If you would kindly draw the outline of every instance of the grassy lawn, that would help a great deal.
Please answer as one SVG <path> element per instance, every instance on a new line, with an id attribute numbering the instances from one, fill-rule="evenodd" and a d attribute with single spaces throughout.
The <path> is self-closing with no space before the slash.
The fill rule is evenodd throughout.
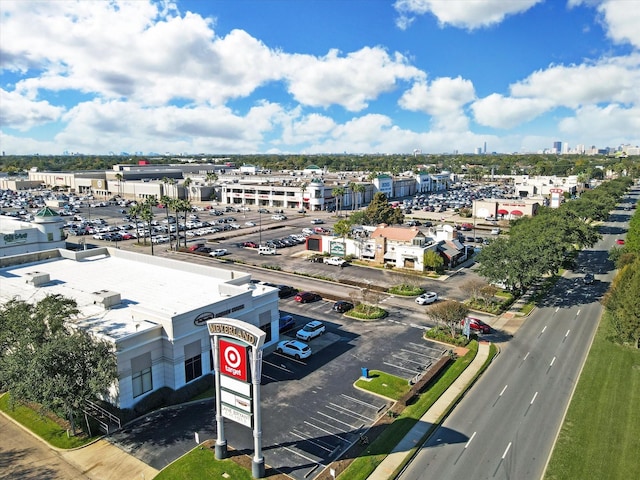
<path id="1" fill-rule="evenodd" d="M 50 444 L 55 447 L 63 449 L 69 449 L 79 447 L 93 441 L 96 437 L 91 438 L 80 436 L 73 437 L 68 437 L 66 429 L 59 424 L 47 417 L 28 407 L 20 405 L 11 408 L 9 394 L 5 394 L 0 399 L 0 409 L 15 420 L 45 440 Z"/>
<path id="2" fill-rule="evenodd" d="M 243 468 L 230 459 L 220 460 L 216 460 L 214 450 L 206 447 L 197 447 L 164 469 L 154 477 L 154 480 L 181 480 L 185 479 L 194 480 L 203 480 L 227 478 L 236 480 L 249 480 L 253 478 L 251 470 Z"/>
<path id="3" fill-rule="evenodd" d="M 582 479 L 623 479 L 640 478 L 640 411 L 638 404 L 640 397 L 640 350 L 617 346 L 606 340 L 608 323 L 606 315 L 600 325 L 578 384 L 545 476 L 545 480 Z"/>
<path id="4" fill-rule="evenodd" d="M 190 401 L 202 400 L 205 399 L 215 397 L 215 387 L 212 387 L 197 395 L 190 399 Z"/>
<path id="5" fill-rule="evenodd" d="M 371 370 L 369 373 L 369 379 L 365 380 L 361 378 L 355 382 L 357 387 L 385 397 L 394 400 L 398 400 L 409 391 L 410 386 L 407 380 L 400 377 L 394 376 L 387 373 L 376 370 Z"/>

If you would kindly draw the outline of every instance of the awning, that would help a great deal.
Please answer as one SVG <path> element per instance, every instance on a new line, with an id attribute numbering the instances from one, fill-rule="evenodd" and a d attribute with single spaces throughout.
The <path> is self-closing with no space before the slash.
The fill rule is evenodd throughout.
<path id="1" fill-rule="evenodd" d="M 519 210 L 515 210 L 511 211 L 511 213 L 512 215 L 521 216 L 523 215 L 523 212 Z"/>
<path id="2" fill-rule="evenodd" d="M 507 210 L 503 209 L 499 209 L 497 212 L 497 214 L 502 215 L 507 215 L 509 212 Z"/>

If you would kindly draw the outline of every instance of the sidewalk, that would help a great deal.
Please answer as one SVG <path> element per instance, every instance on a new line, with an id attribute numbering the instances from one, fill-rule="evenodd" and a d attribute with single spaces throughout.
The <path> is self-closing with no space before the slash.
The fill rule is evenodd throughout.
<path id="1" fill-rule="evenodd" d="M 419 445 L 420 441 L 432 426 L 438 422 L 441 417 L 447 413 L 460 394 L 464 392 L 469 386 L 478 372 L 482 367 L 489 355 L 489 343 L 480 342 L 477 355 L 471 363 L 446 391 L 421 418 L 419 422 L 414 426 L 368 478 L 368 480 L 388 480 L 396 469 L 400 466 L 412 449 Z"/>

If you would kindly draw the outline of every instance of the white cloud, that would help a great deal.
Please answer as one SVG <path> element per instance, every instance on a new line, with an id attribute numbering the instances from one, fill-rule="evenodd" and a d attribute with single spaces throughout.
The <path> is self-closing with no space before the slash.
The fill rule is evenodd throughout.
<path id="1" fill-rule="evenodd" d="M 44 124 L 58 120 L 64 111 L 64 108 L 54 106 L 45 101 L 33 101 L 14 92 L 9 92 L 0 88 L 0 104 L 2 107 L 0 110 L 0 127 L 11 127 L 22 131 L 26 131 L 35 126 Z"/>
<path id="2" fill-rule="evenodd" d="M 511 128 L 528 121 L 538 116 L 553 107 L 553 103 L 547 100 L 536 98 L 519 98 L 507 97 L 497 94 L 492 94 L 473 103 L 471 108 L 474 113 L 475 120 L 479 124 L 496 128 L 506 129 Z"/>
<path id="3" fill-rule="evenodd" d="M 625 143 L 631 143 L 635 145 L 640 145 L 640 106 L 625 108 L 618 105 L 612 104 L 605 107 L 599 107 L 592 105 L 581 108 L 576 111 L 574 117 L 566 118 L 559 122 L 559 129 L 564 134 L 573 138 L 589 139 L 590 143 L 603 144 L 614 146 Z"/>
<path id="4" fill-rule="evenodd" d="M 367 107 L 368 102 L 376 98 L 382 93 L 395 89 L 397 80 L 407 80 L 424 77 L 424 73 L 418 69 L 409 65 L 406 59 L 400 54 L 390 56 L 384 49 L 366 47 L 341 57 L 337 50 L 331 50 L 325 57 L 317 58 L 307 55 L 292 55 L 287 57 L 286 74 L 290 91 L 297 101 L 303 104 L 318 107 L 327 107 L 333 104 L 340 105 L 350 111 L 359 111 Z"/>
<path id="5" fill-rule="evenodd" d="M 441 25 L 450 25 L 467 29 L 474 29 L 488 26 L 502 22 L 508 16 L 524 12 L 544 0 L 418 0 L 396 0 L 394 7 L 399 13 L 399 17 L 396 23 L 399 28 L 405 29 L 412 23 L 415 16 L 431 13 L 437 18 Z"/>
<path id="6" fill-rule="evenodd" d="M 627 57 L 618 57 L 600 60 L 598 63 L 567 66 L 552 66 L 547 69 L 535 72 L 523 81 L 513 84 L 510 88 L 511 94 L 516 97 L 526 97 L 549 100 L 556 104 L 574 108 L 587 104 L 605 102 L 636 103 L 640 101 L 640 54 L 634 54 Z"/>
<path id="7" fill-rule="evenodd" d="M 640 30 L 637 25 L 640 25 L 640 9 L 636 1 L 631 0 L 627 1 L 615 0 L 603 0 L 596 2 L 593 0 L 569 0 L 569 6 L 574 6 L 583 4 L 596 5 L 598 11 L 602 16 L 601 21 L 603 24 L 608 36 L 617 43 L 629 43 L 637 49 L 640 49 Z"/>

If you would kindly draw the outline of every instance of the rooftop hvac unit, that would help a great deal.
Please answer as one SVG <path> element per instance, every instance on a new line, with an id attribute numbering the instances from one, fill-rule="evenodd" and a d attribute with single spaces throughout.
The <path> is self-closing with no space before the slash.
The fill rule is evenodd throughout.
<path id="1" fill-rule="evenodd" d="M 26 274 L 26 283 L 37 287 L 47 283 L 50 281 L 50 274 L 43 272 L 39 272 L 30 272 Z"/>
<path id="2" fill-rule="evenodd" d="M 98 304 L 102 305 L 106 310 L 121 303 L 121 297 L 120 293 L 115 292 L 107 290 L 99 290 L 101 291 L 93 292 L 93 294 L 95 297 L 94 304 Z"/>

